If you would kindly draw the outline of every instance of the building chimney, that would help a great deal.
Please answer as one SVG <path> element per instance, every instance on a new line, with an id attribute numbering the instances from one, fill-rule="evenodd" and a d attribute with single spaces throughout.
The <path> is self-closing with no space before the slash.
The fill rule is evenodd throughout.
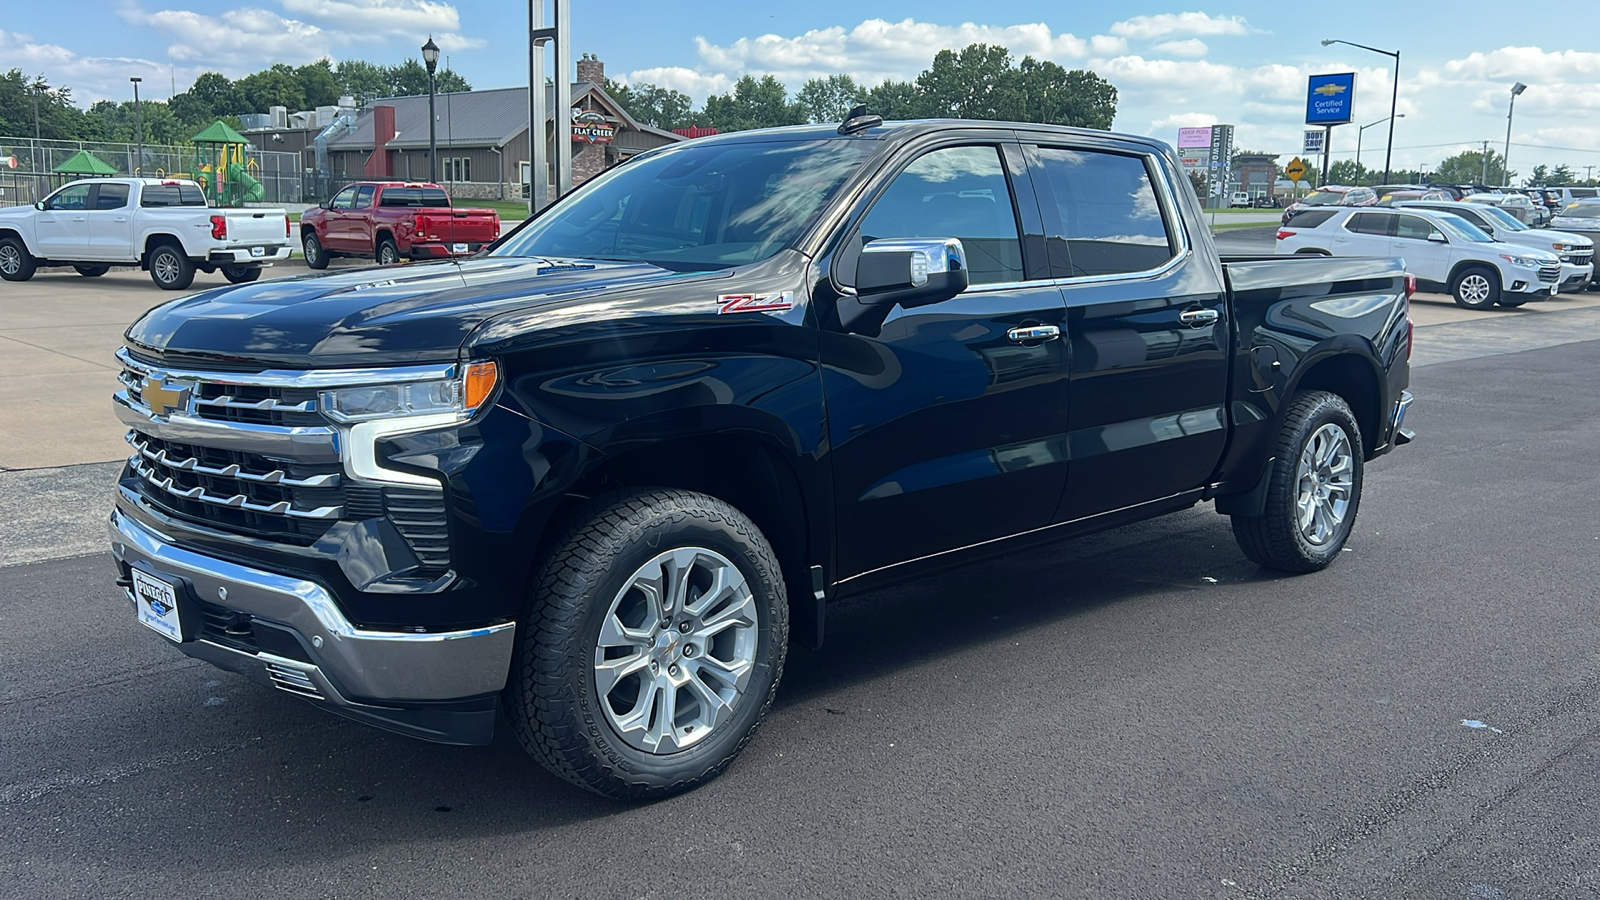
<path id="1" fill-rule="evenodd" d="M 393 173 L 387 143 L 396 137 L 395 109 L 391 106 L 375 106 L 371 111 L 372 119 L 374 149 L 364 167 L 364 174 L 371 176 L 390 177 Z"/>
<path id="2" fill-rule="evenodd" d="M 582 82 L 587 82 L 603 86 L 605 81 L 604 64 L 598 57 L 591 54 L 585 53 L 576 65 L 577 81 Z"/>

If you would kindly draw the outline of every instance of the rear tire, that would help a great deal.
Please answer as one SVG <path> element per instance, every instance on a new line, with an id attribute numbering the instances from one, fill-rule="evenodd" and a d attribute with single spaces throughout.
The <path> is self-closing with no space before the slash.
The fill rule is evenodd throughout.
<path id="1" fill-rule="evenodd" d="M 722 500 L 682 490 L 631 490 L 596 500 L 576 515 L 539 566 L 521 624 L 506 701 L 519 739 L 526 750 L 554 774 L 590 791 L 620 799 L 659 798 L 690 789 L 719 775 L 753 737 L 780 681 L 788 644 L 788 609 L 783 575 L 771 546 L 750 519 Z"/>
<path id="2" fill-rule="evenodd" d="M 260 266 L 222 266 L 221 271 L 226 280 L 233 284 L 242 284 L 255 281 L 260 277 L 262 270 Z"/>
<path id="3" fill-rule="evenodd" d="M 314 232 L 307 231 L 303 239 L 303 255 L 307 265 L 310 269 L 319 270 L 325 269 L 328 264 L 328 256 Z"/>
<path id="4" fill-rule="evenodd" d="M 388 266 L 398 264 L 401 260 L 397 246 L 391 238 L 384 237 L 378 241 L 375 254 L 377 263 L 382 266 Z"/>
<path id="5" fill-rule="evenodd" d="M 148 268 L 153 282 L 162 289 L 172 291 L 187 289 L 192 283 L 195 273 L 195 266 L 180 247 L 173 244 L 162 244 L 150 252 L 148 260 Z"/>
<path id="6" fill-rule="evenodd" d="M 1315 391 L 1298 394 L 1291 402 L 1275 447 L 1265 508 L 1260 516 L 1231 515 L 1235 539 L 1246 556 L 1263 567 L 1294 573 L 1314 572 L 1326 567 L 1339 555 L 1351 531 L 1359 506 L 1363 477 L 1362 442 L 1358 424 L 1344 399 L 1329 392 Z"/>
<path id="7" fill-rule="evenodd" d="M 72 267 L 81 276 L 90 278 L 99 277 L 110 271 L 110 265 L 76 265 Z"/>
<path id="8" fill-rule="evenodd" d="M 1498 273 L 1491 269 L 1479 266 L 1473 266 L 1460 272 L 1451 286 L 1451 292 L 1457 305 L 1467 309 L 1483 310 L 1492 308 L 1500 299 L 1501 289 Z"/>
<path id="9" fill-rule="evenodd" d="M 7 281 L 20 282 L 29 280 L 36 271 L 37 263 L 20 239 L 13 237 L 0 238 L 0 277 Z"/>

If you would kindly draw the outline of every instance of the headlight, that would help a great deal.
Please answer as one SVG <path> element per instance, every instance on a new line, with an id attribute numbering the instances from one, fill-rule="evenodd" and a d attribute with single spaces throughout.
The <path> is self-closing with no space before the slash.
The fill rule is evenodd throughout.
<path id="1" fill-rule="evenodd" d="M 456 378 L 398 384 L 358 386 L 322 391 L 320 404 L 329 417 L 341 422 L 360 422 L 401 417 L 452 415 L 461 419 L 469 418 L 491 395 L 498 380 L 497 365 L 491 361 L 467 363 Z"/>
<path id="2" fill-rule="evenodd" d="M 1502 255 L 1501 258 L 1515 265 L 1527 267 L 1538 267 L 1544 262 L 1536 258 L 1519 256 L 1514 256 Z"/>
<path id="3" fill-rule="evenodd" d="M 1570 245 L 1558 242 L 1552 244 L 1553 249 L 1557 251 L 1566 251 L 1571 249 L 1575 249 L 1575 245 Z"/>

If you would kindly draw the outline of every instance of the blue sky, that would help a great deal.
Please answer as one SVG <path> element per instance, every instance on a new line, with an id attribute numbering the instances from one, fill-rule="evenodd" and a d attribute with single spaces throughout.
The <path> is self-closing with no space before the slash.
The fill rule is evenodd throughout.
<path id="1" fill-rule="evenodd" d="M 1233 122 L 1239 147 L 1292 154 L 1299 149 L 1307 75 L 1326 72 L 1357 71 L 1356 125 L 1387 118 L 1391 85 L 1390 58 L 1343 46 L 1321 47 L 1319 38 L 1338 38 L 1402 52 L 1395 165 L 1424 166 L 1486 140 L 1503 149 L 1509 86 L 1519 80 L 1531 85 L 1517 102 L 1511 166 L 1525 174 L 1537 163 L 1600 167 L 1600 47 L 1592 26 L 1561 27 L 1548 16 L 1511 14 L 1505 2 L 1332 2 L 1319 23 L 1315 5 L 1259 2 L 1132 2 L 1118 5 L 1020 0 L 995 6 L 939 0 L 856 2 L 825 0 L 760 4 L 711 0 L 688 3 L 573 0 L 573 50 L 600 55 L 613 78 L 674 86 L 700 100 L 746 73 L 775 75 L 796 88 L 807 78 L 844 71 L 866 82 L 915 76 L 939 49 L 983 41 L 1101 74 L 1121 92 L 1116 128 L 1174 140 L 1178 126 Z M 48 4 L 9 4 L 0 26 L 0 68 L 18 67 L 72 87 L 80 103 L 107 97 L 126 99 L 129 75 L 143 75 L 145 96 L 164 97 L 173 81 L 180 92 L 201 71 L 217 70 L 236 77 L 277 62 L 299 64 L 324 56 L 397 63 L 432 33 L 460 72 L 478 88 L 524 84 L 526 3 L 477 0 L 270 0 L 252 5 L 226 0 L 203 4 L 189 0 L 64 0 Z M 1361 161 L 1382 167 L 1385 125 L 1364 131 Z M 1335 129 L 1335 157 L 1354 153 L 1356 128 Z"/>

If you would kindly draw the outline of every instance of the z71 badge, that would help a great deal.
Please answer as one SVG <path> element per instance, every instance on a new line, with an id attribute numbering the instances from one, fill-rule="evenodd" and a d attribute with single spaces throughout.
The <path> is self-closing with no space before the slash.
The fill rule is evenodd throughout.
<path id="1" fill-rule="evenodd" d="M 772 312 L 785 311 L 793 308 L 792 292 L 786 291 L 772 294 L 736 294 L 720 295 L 718 299 L 719 309 L 718 314 L 727 314 L 745 312 Z"/>

